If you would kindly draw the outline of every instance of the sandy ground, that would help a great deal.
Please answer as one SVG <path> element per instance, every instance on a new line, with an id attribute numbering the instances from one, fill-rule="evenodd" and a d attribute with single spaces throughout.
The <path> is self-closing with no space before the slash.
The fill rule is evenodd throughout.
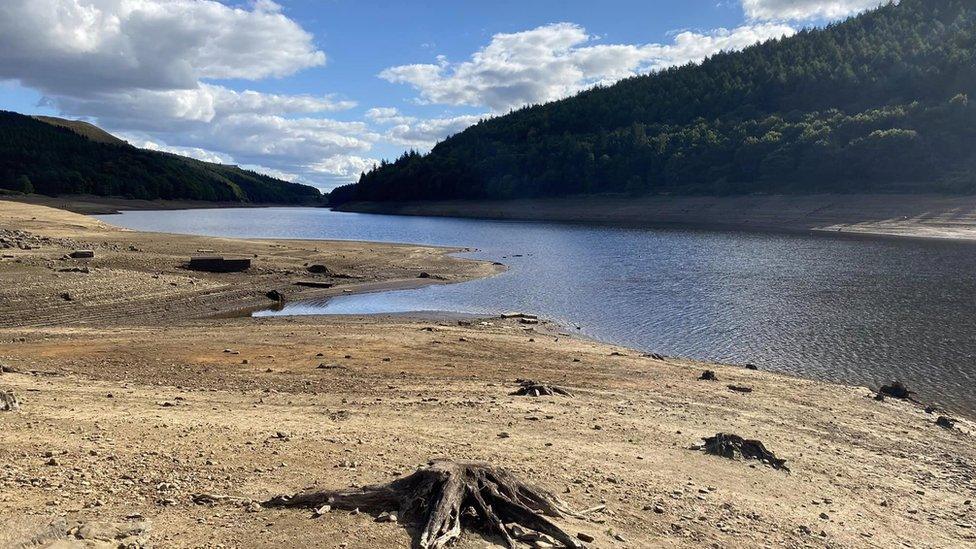
<path id="1" fill-rule="evenodd" d="M 961 419 L 952 430 L 935 426 L 936 416 L 911 403 L 873 400 L 870 390 L 796 379 L 743 368 L 643 356 L 633 351 L 577 339 L 548 324 L 528 325 L 516 320 L 388 317 L 210 318 L 248 301 L 272 282 L 284 285 L 311 258 L 376 284 L 403 281 L 418 268 L 454 280 L 490 274 L 499 267 L 457 260 L 436 249 L 344 243 L 246 242 L 121 231 L 84 217 L 44 208 L 0 203 L 0 228 L 50 238 L 1 262 L 0 390 L 11 390 L 21 398 L 20 412 L 0 412 L 0 547 L 410 547 L 411 528 L 375 521 L 370 515 L 335 511 L 316 517 L 306 511 L 265 509 L 248 503 L 314 486 L 337 488 L 389 481 L 436 457 L 489 461 L 555 493 L 577 510 L 594 509 L 583 519 L 559 519 L 568 532 L 593 535 L 592 547 L 976 547 L 974 425 Z M 187 249 L 205 247 L 258 252 L 260 269 L 241 275 L 189 275 L 177 266 Z M 691 448 L 720 431 L 760 439 L 790 466 L 789 474 L 752 461 L 726 460 Z M 91 274 L 57 272 L 66 262 L 55 259 L 79 241 L 98 245 Z M 518 378 L 541 379 L 570 389 L 574 397 L 512 397 Z M 195 505 L 193 495 L 201 492 L 242 498 L 215 505 Z M 460 548 L 492 547 L 498 541 L 466 532 Z M 714 369 L 719 381 L 697 381 L 704 368 Z M 112 299 L 85 287 L 113 285 Z M 159 272 L 178 285 L 162 284 L 148 274 Z M 79 294 L 73 301 L 56 298 L 63 290 Z M 77 284 L 76 277 L 97 277 L 97 284 Z M 751 387 L 752 393 L 731 392 L 729 385 Z M 362 280 L 339 279 L 353 289 Z"/>
<path id="2" fill-rule="evenodd" d="M 386 204 L 376 203 L 345 204 L 342 209 L 361 212 L 487 218 L 625 224 L 641 226 L 678 226 L 749 230 L 804 231 L 834 232 L 909 237 L 976 240 L 976 196 L 905 195 L 773 195 L 768 196 L 688 197 L 657 196 L 647 197 L 599 197 L 498 201 L 453 201 Z"/>

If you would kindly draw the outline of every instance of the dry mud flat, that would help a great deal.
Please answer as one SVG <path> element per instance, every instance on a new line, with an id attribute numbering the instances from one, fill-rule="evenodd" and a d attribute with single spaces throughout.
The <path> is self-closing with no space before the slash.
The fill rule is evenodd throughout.
<path id="1" fill-rule="evenodd" d="M 801 380 L 750 369 L 649 356 L 560 334 L 558 327 L 497 318 L 470 320 L 395 317 L 270 319 L 192 318 L 174 313 L 130 318 L 121 313 L 87 316 L 90 308 L 54 300 L 66 322 L 6 322 L 0 330 L 0 390 L 17 394 L 20 411 L 0 411 L 0 546 L 57 547 L 409 547 L 417 528 L 404 520 L 378 522 L 374 511 L 271 509 L 255 503 L 312 488 L 341 490 L 392 482 L 436 458 L 482 461 L 509 470 L 519 479 L 553 493 L 583 516 L 553 519 L 563 530 L 595 547 L 962 547 L 976 545 L 973 499 L 976 456 L 972 423 L 963 419 L 947 430 L 919 405 L 895 400 L 876 401 L 869 390 Z M 789 473 L 755 461 L 711 456 L 696 448 L 719 431 L 759 440 L 787 464 Z M 363 277 L 371 264 L 394 275 L 421 268 L 448 276 L 453 268 L 442 253 L 416 251 L 397 261 L 394 248 L 374 248 L 375 259 L 362 252 Z M 53 243 L 34 250 L 20 250 L 22 262 L 0 262 L 6 280 L 23 280 L 50 269 L 27 258 Z M 138 255 L 166 266 L 163 252 L 114 252 L 103 246 L 104 254 L 118 253 L 126 277 L 151 270 Z M 34 209 L 31 232 L 53 238 L 80 238 L 59 227 L 52 211 Z M 151 239 L 184 239 L 110 230 L 97 241 L 126 250 L 133 238 L 146 250 Z M 571 396 L 516 396 L 520 379 L 534 379 L 569 390 Z M 502 539 L 465 530 L 457 547 L 491 547 Z M 301 249 L 295 248 L 280 259 L 301 266 Z M 315 243 L 321 254 L 341 259 L 330 243 Z M 215 277 L 228 287 L 247 283 L 247 278 Z M 698 380 L 704 369 L 714 370 L 716 381 Z M 135 289 L 118 300 L 142 302 Z M 159 301 L 191 299 L 180 292 Z M 59 291 L 57 277 L 43 291 Z"/>

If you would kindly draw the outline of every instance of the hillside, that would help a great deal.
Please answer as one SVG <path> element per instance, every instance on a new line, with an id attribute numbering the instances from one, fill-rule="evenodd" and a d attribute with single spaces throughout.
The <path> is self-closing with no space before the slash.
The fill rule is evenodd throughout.
<path id="1" fill-rule="evenodd" d="M 32 118 L 48 124 L 69 129 L 78 134 L 90 140 L 95 142 L 122 146 L 127 144 L 127 142 L 92 124 L 84 121 L 76 120 L 71 120 L 48 116 L 43 116 L 37 115 Z"/>
<path id="2" fill-rule="evenodd" d="M 571 98 L 486 120 L 438 144 L 427 156 L 411 152 L 362 176 L 359 183 L 332 192 L 331 202 L 527 198 L 608 193 L 711 195 L 773 193 L 976 192 L 976 106 L 968 100 L 976 85 L 976 4 L 971 0 L 904 0 L 843 22 L 750 47 L 742 51 L 716 55 L 703 62 L 621 81 L 613 86 L 585 91 Z"/>
<path id="3" fill-rule="evenodd" d="M 311 204 L 322 200 L 319 191 L 313 187 L 291 183 L 233 166 L 205 162 L 172 154 L 136 148 L 91 124 L 46 117 L 32 117 L 0 110 L 0 189 L 49 195 L 84 194 L 142 199 L 191 200 L 252 203 Z"/>

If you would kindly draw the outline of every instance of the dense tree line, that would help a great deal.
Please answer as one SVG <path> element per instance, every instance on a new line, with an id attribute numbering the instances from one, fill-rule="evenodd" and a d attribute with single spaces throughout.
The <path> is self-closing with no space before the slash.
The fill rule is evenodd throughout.
<path id="1" fill-rule="evenodd" d="M 976 192 L 976 106 L 970 102 L 976 83 L 976 3 L 972 0 L 903 0 L 840 23 L 760 44 L 738 52 L 717 54 L 703 62 L 621 81 L 613 86 L 593 89 L 554 103 L 528 107 L 502 117 L 486 120 L 440 143 L 426 156 L 411 151 L 392 163 L 384 163 L 362 176 L 358 184 L 334 190 L 331 201 L 538 197 L 594 193 L 685 194 L 857 192 Z"/>
<path id="2" fill-rule="evenodd" d="M 319 191 L 313 187 L 290 183 L 236 167 L 204 162 L 172 154 L 141 149 L 124 144 L 120 145 L 93 141 L 67 128 L 55 126 L 17 113 L 0 111 L 0 189 L 56 195 L 67 194 L 87 194 L 145 199 L 178 199 L 259 203 L 314 203 L 322 199 Z"/>

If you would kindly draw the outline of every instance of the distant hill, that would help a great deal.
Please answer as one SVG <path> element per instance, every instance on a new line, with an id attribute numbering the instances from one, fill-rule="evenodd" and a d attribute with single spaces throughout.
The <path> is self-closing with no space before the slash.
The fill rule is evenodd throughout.
<path id="1" fill-rule="evenodd" d="M 32 117 L 38 120 L 55 126 L 67 128 L 80 135 L 92 141 L 114 145 L 127 145 L 127 142 L 92 124 L 84 121 L 76 120 L 70 120 L 54 117 L 37 115 Z"/>
<path id="2" fill-rule="evenodd" d="M 927 192 L 976 193 L 976 3 L 972 0 L 902 0 L 843 22 L 750 47 L 739 52 L 717 54 L 703 62 L 630 79 L 549 104 L 527 108 L 480 123 L 438 144 L 427 156 L 411 152 L 362 176 L 358 184 L 337 189 L 330 196 L 331 202 L 546 197 L 608 193 L 710 195 L 764 193 Z"/>
<path id="3" fill-rule="evenodd" d="M 136 148 L 95 126 L 84 122 L 48 117 L 33 117 L 0 110 L 0 189 L 51 195 L 76 194 L 125 197 L 139 199 L 194 200 L 249 203 L 314 204 L 322 200 L 321 193 L 313 187 L 291 183 L 234 166 L 205 162 L 173 154 Z"/>

